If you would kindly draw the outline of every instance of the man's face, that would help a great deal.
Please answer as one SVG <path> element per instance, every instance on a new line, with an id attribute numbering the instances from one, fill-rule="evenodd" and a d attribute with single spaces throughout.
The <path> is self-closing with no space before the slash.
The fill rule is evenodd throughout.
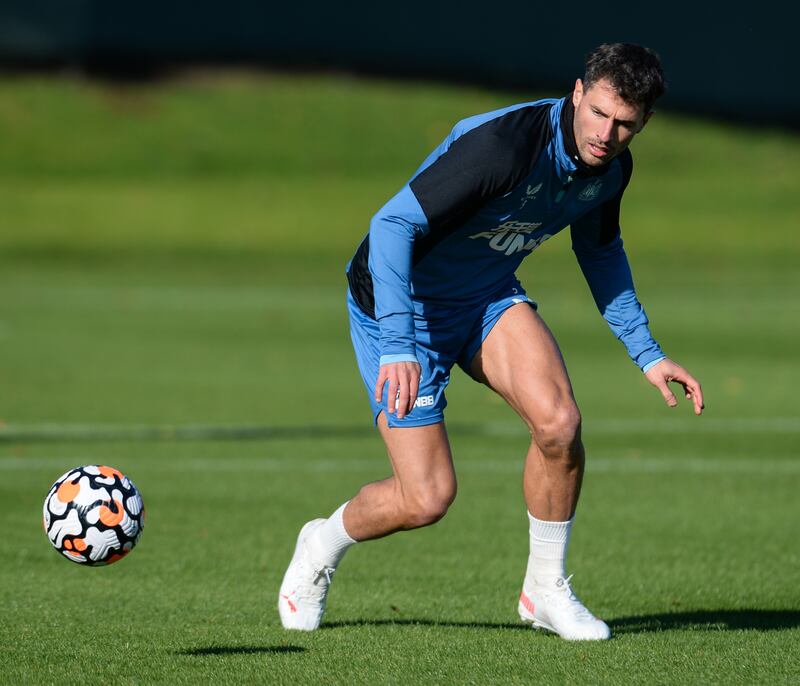
<path id="1" fill-rule="evenodd" d="M 574 118 L 574 135 L 580 157 L 585 164 L 596 167 L 606 164 L 625 150 L 635 135 L 641 131 L 653 112 L 646 112 L 642 106 L 633 105 L 621 99 L 607 79 L 600 79 L 585 90 L 582 81 L 578 78 L 573 92 Z"/>

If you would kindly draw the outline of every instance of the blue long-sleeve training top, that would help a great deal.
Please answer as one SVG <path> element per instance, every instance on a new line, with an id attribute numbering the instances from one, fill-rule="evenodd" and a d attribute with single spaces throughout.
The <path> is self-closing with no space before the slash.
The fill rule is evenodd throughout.
<path id="1" fill-rule="evenodd" d="M 621 198 L 632 174 L 632 156 L 628 150 L 598 169 L 581 162 L 573 136 L 573 104 L 569 96 L 520 104 L 465 119 L 457 124 L 444 141 L 430 154 L 406 185 L 373 216 L 369 231 L 346 268 L 351 293 L 361 309 L 379 322 L 381 360 L 415 359 L 414 318 L 475 306 L 505 284 L 527 254 L 570 224 L 572 246 L 598 308 L 635 363 L 644 370 L 665 356 L 649 331 L 647 316 L 637 298 L 622 240 L 619 219 Z"/>

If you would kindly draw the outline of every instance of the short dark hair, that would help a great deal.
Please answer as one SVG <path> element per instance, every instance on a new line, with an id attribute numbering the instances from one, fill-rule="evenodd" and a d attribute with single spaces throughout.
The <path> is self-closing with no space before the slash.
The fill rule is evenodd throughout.
<path id="1" fill-rule="evenodd" d="M 646 112 L 651 110 L 655 102 L 667 90 L 660 58 L 653 50 L 639 45 L 627 43 L 608 43 L 599 46 L 586 56 L 584 88 L 588 90 L 593 84 L 602 79 L 607 79 L 622 99 L 631 104 L 644 106 Z"/>

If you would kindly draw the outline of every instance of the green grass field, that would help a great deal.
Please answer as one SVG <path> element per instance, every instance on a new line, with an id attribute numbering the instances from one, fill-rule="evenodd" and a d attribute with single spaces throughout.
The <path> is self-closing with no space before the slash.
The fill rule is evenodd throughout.
<path id="1" fill-rule="evenodd" d="M 601 645 L 570 644 L 517 624 L 516 603 L 527 554 L 526 519 L 519 481 L 527 434 L 512 413 L 488 391 L 456 373 L 449 392 L 448 419 L 461 491 L 447 517 L 435 527 L 357 546 L 347 555 L 334 584 L 324 628 L 310 635 L 283 632 L 275 608 L 278 587 L 302 522 L 329 513 L 366 481 L 386 476 L 388 468 L 348 343 L 343 268 L 376 210 L 459 118 L 536 95 L 327 77 L 197 73 L 179 80 L 125 88 L 38 78 L 0 80 L 0 208 L 0 522 L 0 684 L 154 683 L 795 684 L 800 682 L 800 506 L 800 407 L 797 401 L 800 276 L 800 139 L 790 134 L 720 125 L 659 112 L 633 147 L 637 167 L 623 207 L 623 230 L 641 298 L 664 350 L 702 379 L 708 411 L 697 419 L 686 402 L 671 411 L 633 366 L 596 311 L 563 234 L 547 243 L 525 264 L 520 276 L 562 345 L 585 421 L 588 469 L 568 562 L 576 590 L 612 627 L 616 638 Z M 41 531 L 41 504 L 52 481 L 71 466 L 106 462 L 128 473 L 143 493 L 149 516 L 141 544 L 131 556 L 113 567 L 88 570 L 58 557 Z"/>

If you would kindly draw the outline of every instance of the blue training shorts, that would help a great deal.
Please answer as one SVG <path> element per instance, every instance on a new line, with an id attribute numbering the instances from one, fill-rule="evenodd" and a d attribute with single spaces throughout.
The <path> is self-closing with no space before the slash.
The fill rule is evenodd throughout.
<path id="1" fill-rule="evenodd" d="M 536 308 L 536 303 L 530 300 L 517 279 L 513 278 L 485 302 L 473 307 L 459 307 L 437 310 L 435 318 L 415 316 L 416 357 L 421 366 L 421 377 L 417 399 L 411 412 L 401 419 L 387 412 L 388 382 L 384 385 L 382 403 L 375 403 L 374 388 L 379 374 L 379 324 L 362 311 L 348 289 L 347 298 L 350 322 L 350 331 L 359 370 L 366 387 L 375 422 L 380 412 L 385 412 L 390 427 L 419 426 L 434 424 L 443 420 L 446 404 L 445 389 L 449 382 L 451 368 L 456 363 L 468 374 L 473 359 L 491 330 L 504 312 L 513 305 L 525 302 Z"/>

